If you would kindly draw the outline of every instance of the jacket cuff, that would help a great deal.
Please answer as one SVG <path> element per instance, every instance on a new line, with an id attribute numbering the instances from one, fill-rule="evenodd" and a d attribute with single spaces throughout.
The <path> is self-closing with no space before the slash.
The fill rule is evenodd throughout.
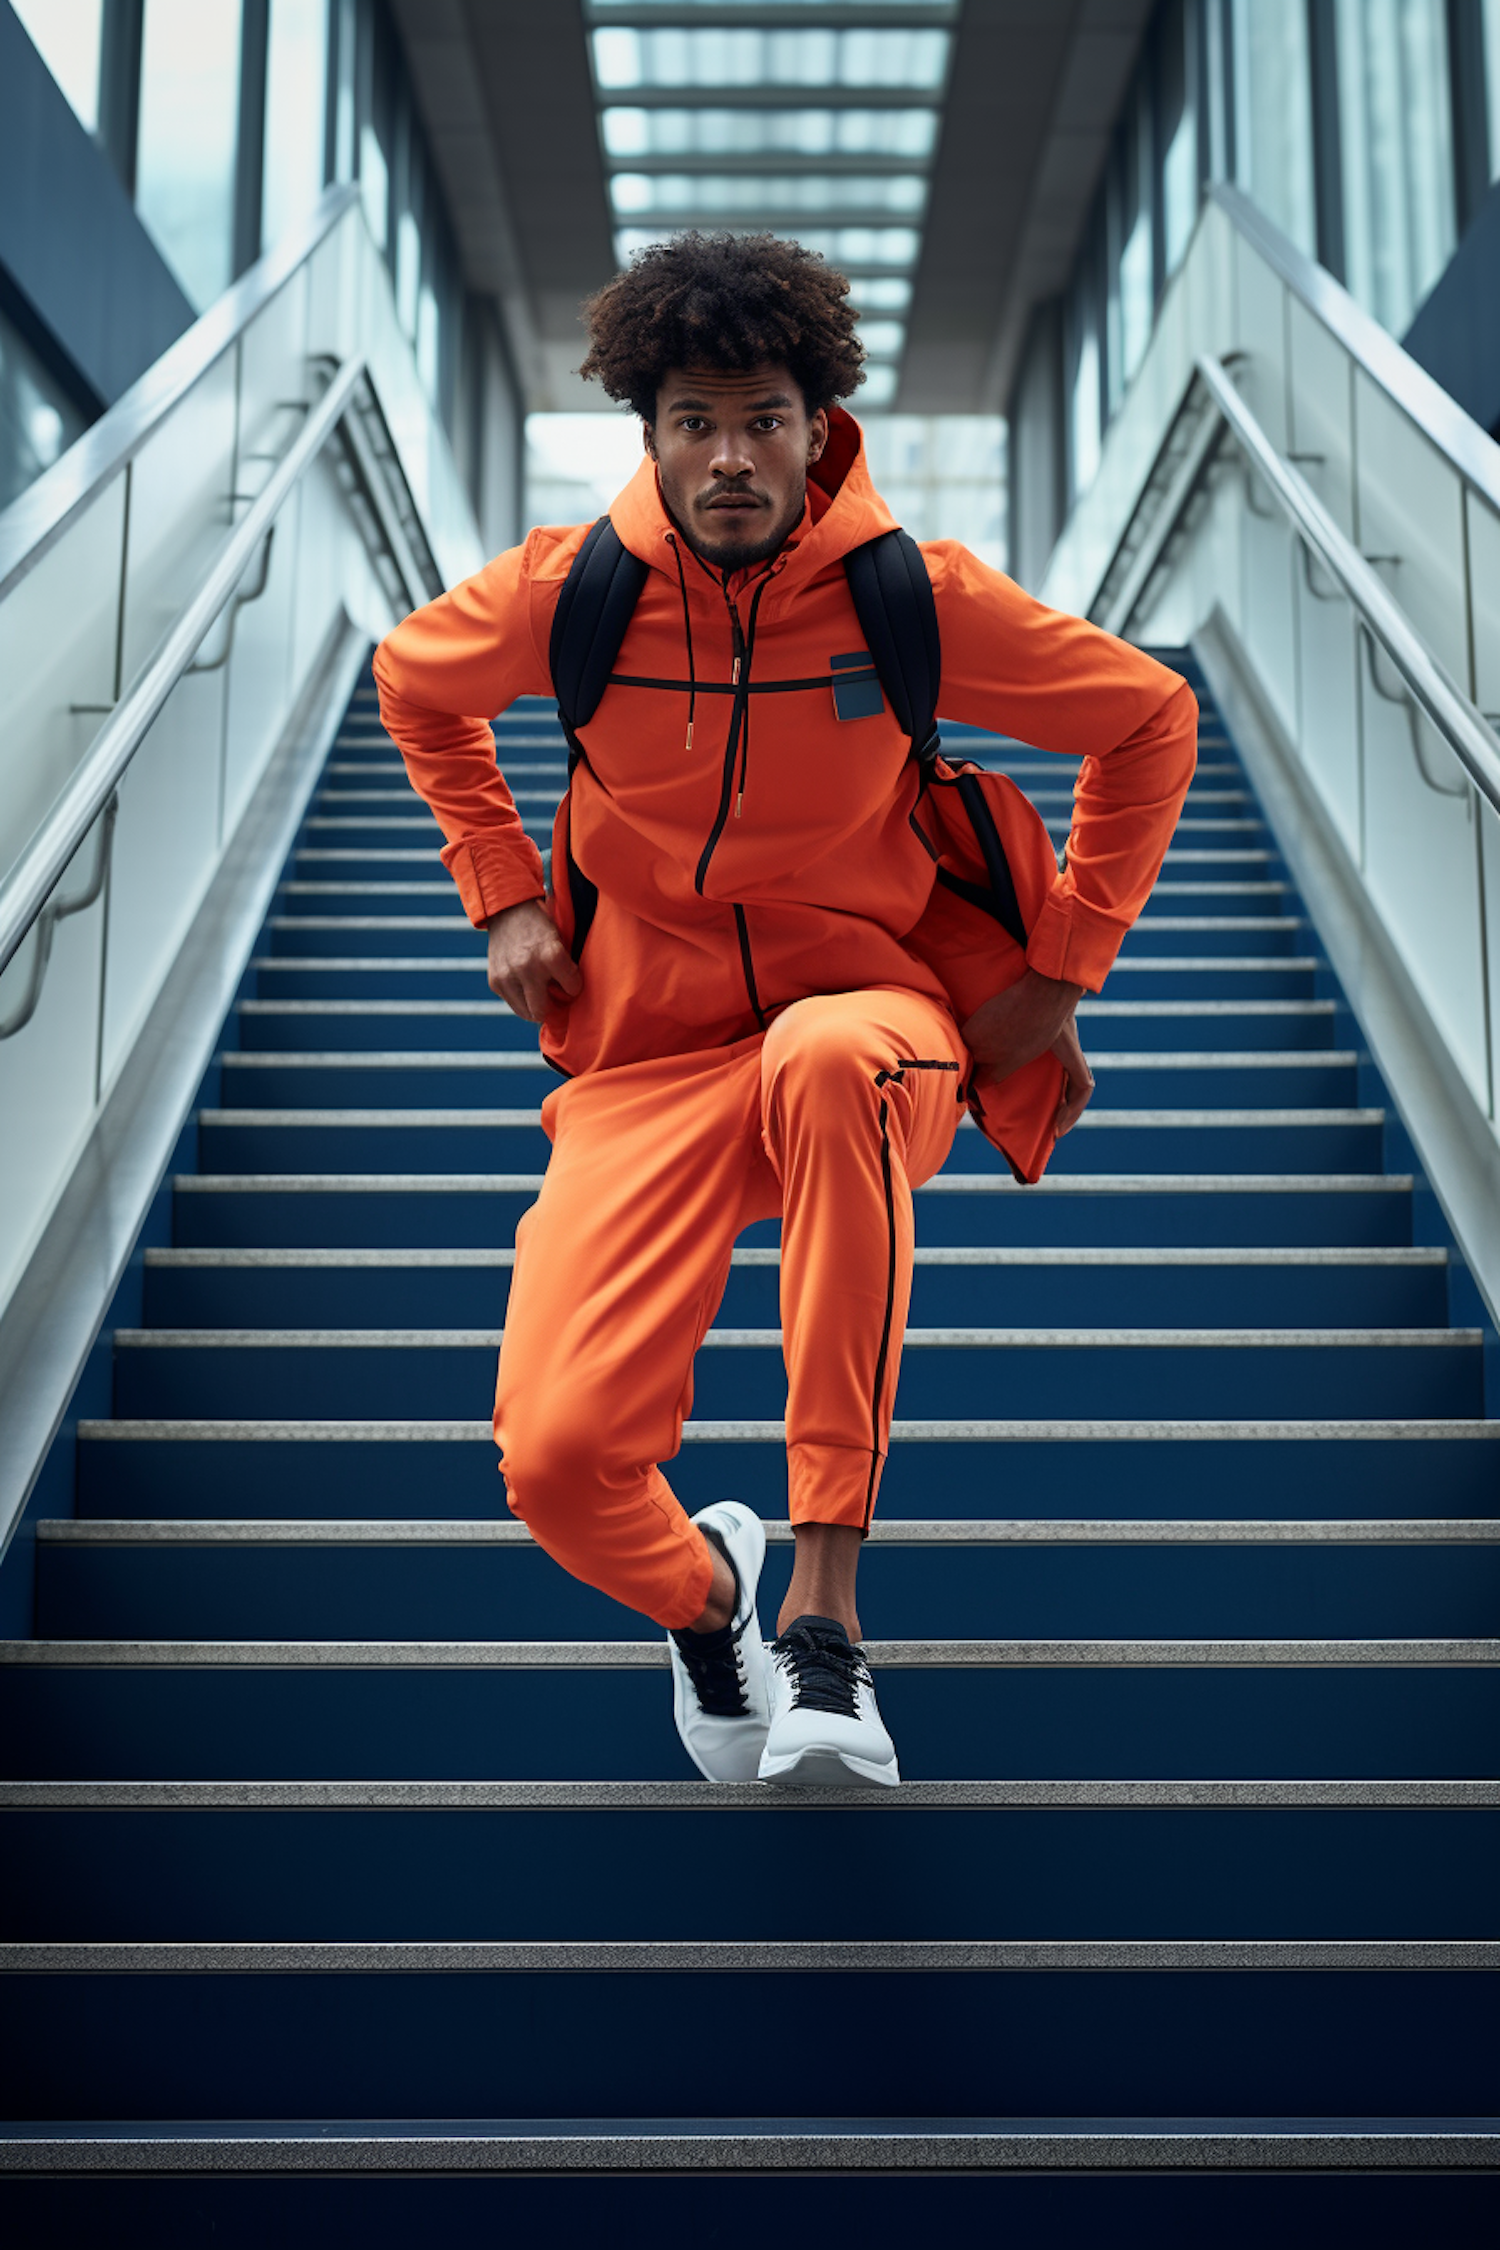
<path id="1" fill-rule="evenodd" d="M 441 859 L 455 881 L 465 913 L 476 927 L 483 928 L 493 915 L 513 905 L 545 898 L 546 888 L 540 852 L 530 838 L 520 834 L 514 842 L 468 839 L 443 848 Z"/>
<path id="2" fill-rule="evenodd" d="M 1028 966 L 1051 978 L 1076 984 L 1097 993 L 1102 987 L 1131 925 L 1090 907 L 1076 897 L 1054 891 L 1045 900 L 1028 942 L 1026 957 Z"/>

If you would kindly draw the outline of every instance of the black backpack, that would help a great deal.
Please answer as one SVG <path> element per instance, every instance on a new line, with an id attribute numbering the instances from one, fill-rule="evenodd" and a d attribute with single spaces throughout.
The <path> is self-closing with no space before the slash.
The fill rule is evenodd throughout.
<path id="1" fill-rule="evenodd" d="M 880 685 L 919 762 L 929 771 L 941 745 L 936 720 L 941 674 L 941 645 L 936 608 L 926 564 L 917 544 L 903 529 L 893 528 L 851 551 L 844 560 L 852 600 Z M 573 562 L 559 596 L 550 635 L 549 667 L 569 752 L 569 775 L 583 753 L 577 733 L 596 713 L 647 576 L 648 566 L 625 547 L 607 514 L 595 522 Z M 960 782 L 960 789 L 981 839 L 992 887 L 985 906 L 1024 946 L 1026 937 L 1001 841 L 976 789 L 974 805 Z M 574 941 L 575 958 L 594 907 L 593 887 L 569 865 L 579 932 Z M 939 869 L 939 879 L 968 890 Z"/>

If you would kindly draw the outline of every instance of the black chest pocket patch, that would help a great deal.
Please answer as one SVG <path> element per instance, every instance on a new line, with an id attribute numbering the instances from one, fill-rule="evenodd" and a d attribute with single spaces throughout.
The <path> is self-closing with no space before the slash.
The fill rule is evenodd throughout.
<path id="1" fill-rule="evenodd" d="M 833 680 L 833 695 L 837 720 L 844 721 L 881 716 L 885 705 L 878 674 L 869 651 L 861 651 L 830 657 L 830 669 L 836 675 L 845 674 Z"/>

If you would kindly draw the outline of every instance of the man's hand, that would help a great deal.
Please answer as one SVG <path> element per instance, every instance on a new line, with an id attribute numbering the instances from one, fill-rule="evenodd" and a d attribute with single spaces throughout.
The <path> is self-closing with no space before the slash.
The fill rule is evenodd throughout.
<path id="1" fill-rule="evenodd" d="M 1094 1082 L 1076 1033 L 1073 1013 L 1084 988 L 1028 970 L 1018 982 L 982 1004 L 962 1026 L 962 1036 L 983 1077 L 998 1082 L 1045 1052 L 1055 1053 L 1065 1072 L 1064 1091 L 1054 1121 L 1054 1135 L 1059 1138 L 1072 1128 L 1093 1094 Z"/>
<path id="2" fill-rule="evenodd" d="M 487 974 L 490 989 L 522 1019 L 540 1023 L 552 1006 L 568 1004 L 582 990 L 583 980 L 548 912 L 538 901 L 526 901 L 504 910 L 489 919 Z"/>
<path id="3" fill-rule="evenodd" d="M 1078 1120 L 1094 1093 L 1095 1081 L 1080 1044 L 1074 1019 L 1070 1016 L 1066 1026 L 1050 1050 L 1062 1064 L 1065 1075 L 1064 1089 L 1053 1123 L 1054 1138 L 1061 1139 Z"/>
<path id="4" fill-rule="evenodd" d="M 998 1082 L 1053 1047 L 1072 1017 L 1083 987 L 1049 978 L 1029 968 L 1018 982 L 981 1004 L 961 1027 L 963 1040 L 984 1075 Z"/>

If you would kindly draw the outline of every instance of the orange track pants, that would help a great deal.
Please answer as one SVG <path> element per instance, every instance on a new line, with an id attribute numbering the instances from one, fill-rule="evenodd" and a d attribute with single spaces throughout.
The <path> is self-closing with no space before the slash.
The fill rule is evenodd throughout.
<path id="1" fill-rule="evenodd" d="M 551 1092 L 542 1113 L 554 1149 L 537 1203 L 521 1219 L 493 1421 L 511 1508 L 566 1570 L 665 1626 L 686 1626 L 703 1611 L 711 1582 L 711 1555 L 656 1464 L 676 1454 L 692 1396 L 692 1362 L 723 1297 L 735 1237 L 750 1222 L 782 1214 L 781 1290 L 791 1521 L 868 1526 L 885 1454 L 910 1291 L 913 1242 L 911 1190 L 939 1170 L 953 1142 L 966 1057 L 953 1019 L 939 1003 L 907 990 L 881 988 L 804 999 L 787 1007 L 764 1034 L 713 1050 L 585 1075 Z"/>

